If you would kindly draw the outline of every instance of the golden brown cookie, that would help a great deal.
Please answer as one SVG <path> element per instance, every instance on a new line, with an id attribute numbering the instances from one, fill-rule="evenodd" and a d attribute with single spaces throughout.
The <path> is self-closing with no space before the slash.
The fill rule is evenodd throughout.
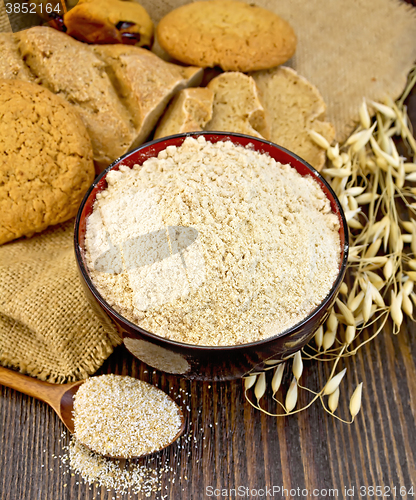
<path id="1" fill-rule="evenodd" d="M 94 167 L 92 159 L 92 148 L 86 129 L 75 110 L 60 97 L 53 94 L 48 90 L 31 83 L 17 80 L 0 80 L 0 245 L 22 236 L 29 236 L 50 226 L 67 220 L 75 215 L 81 200 L 94 178 Z"/>
<path id="2" fill-rule="evenodd" d="M 240 71 L 244 72 L 270 68 L 284 63 L 294 54 L 296 46 L 296 36 L 291 26 L 277 15 L 263 8 L 233 0 L 211 0 L 194 2 L 175 9 L 163 18 L 157 27 L 157 36 L 160 46 L 171 56 L 184 63 L 205 67 L 220 66 L 223 70 Z"/>

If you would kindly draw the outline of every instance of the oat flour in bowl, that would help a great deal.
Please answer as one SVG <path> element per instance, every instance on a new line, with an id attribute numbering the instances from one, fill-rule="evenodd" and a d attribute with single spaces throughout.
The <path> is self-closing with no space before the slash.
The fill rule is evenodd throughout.
<path id="1" fill-rule="evenodd" d="M 267 155 L 227 142 L 209 143 L 201 136 L 196 139 L 188 137 L 180 147 L 170 146 L 158 155 L 131 169 L 125 166 L 107 173 L 107 189 L 98 194 L 93 212 L 88 219 L 85 242 L 87 261 L 91 278 L 100 293 L 117 312 L 148 331 L 176 341 L 207 346 L 240 344 L 260 340 L 282 332 L 304 319 L 328 294 L 338 274 L 340 261 L 339 219 L 331 212 L 330 203 L 314 178 L 301 176 L 291 165 L 282 165 Z"/>

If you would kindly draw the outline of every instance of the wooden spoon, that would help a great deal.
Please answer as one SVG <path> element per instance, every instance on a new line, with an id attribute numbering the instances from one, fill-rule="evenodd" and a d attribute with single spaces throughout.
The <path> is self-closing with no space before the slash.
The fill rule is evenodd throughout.
<path id="1" fill-rule="evenodd" d="M 74 396 L 80 386 L 85 380 L 64 384 L 53 384 L 36 379 L 5 368 L 0 365 L 0 384 L 8 387 L 47 403 L 52 407 L 71 434 L 74 434 L 73 406 Z M 154 450 L 152 453 L 160 450 L 170 445 L 183 434 L 185 427 L 185 419 L 179 405 L 178 408 L 181 419 L 181 428 L 173 439 L 159 450 Z M 127 458 L 123 457 L 111 456 L 111 458 Z M 139 458 L 137 457 L 128 457 L 131 458 Z"/>

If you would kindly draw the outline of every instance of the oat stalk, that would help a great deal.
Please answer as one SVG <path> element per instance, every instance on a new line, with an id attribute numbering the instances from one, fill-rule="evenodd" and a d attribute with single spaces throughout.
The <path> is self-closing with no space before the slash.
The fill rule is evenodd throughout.
<path id="1" fill-rule="evenodd" d="M 280 360 L 268 360 L 263 372 L 249 373 L 245 383 L 245 396 L 252 406 L 268 415 L 287 416 L 305 410 L 319 399 L 326 412 L 346 423 L 352 423 L 361 408 L 362 382 L 357 386 L 349 400 L 350 419 L 346 420 L 335 414 L 340 396 L 340 387 L 346 368 L 334 374 L 341 359 L 355 356 L 360 348 L 376 339 L 389 320 L 394 334 L 398 334 L 406 315 L 412 320 L 416 296 L 414 291 L 416 279 L 416 162 L 416 143 L 404 103 L 405 99 L 416 84 L 416 67 L 410 72 L 407 86 L 400 99 L 395 102 L 387 98 L 381 103 L 363 101 L 358 113 L 360 124 L 343 144 L 330 145 L 325 138 L 312 131 L 309 136 L 327 153 L 327 166 L 322 170 L 338 197 L 345 213 L 350 234 L 350 247 L 346 279 L 325 323 L 316 332 L 313 340 L 299 353 L 287 358 L 285 364 L 279 364 Z M 298 383 L 303 369 L 302 360 L 332 363 L 331 374 L 321 390 L 315 391 Z M 252 401 L 252 388 L 257 380 L 262 396 L 271 390 L 273 399 L 283 411 L 273 412 L 261 406 L 260 398 L 256 396 L 257 404 Z M 313 395 L 312 399 L 301 408 L 297 407 L 301 389 Z M 400 138 L 406 149 L 407 160 L 398 153 L 393 137 Z M 363 331 L 371 325 L 376 325 L 374 334 L 363 340 Z M 374 111 L 375 117 L 371 121 L 369 107 Z M 275 370 L 273 375 L 266 374 L 267 370 Z"/>

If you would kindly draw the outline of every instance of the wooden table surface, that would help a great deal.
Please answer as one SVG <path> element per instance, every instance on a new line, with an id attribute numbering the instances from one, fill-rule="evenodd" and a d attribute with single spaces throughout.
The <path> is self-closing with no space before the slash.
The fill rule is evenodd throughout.
<path id="1" fill-rule="evenodd" d="M 326 413 L 318 403 L 303 412 L 287 418 L 269 417 L 255 410 L 246 402 L 241 380 L 224 383 L 192 382 L 155 372 L 133 358 L 123 347 L 119 347 L 99 372 L 131 375 L 156 384 L 171 395 L 179 394 L 187 415 L 188 429 L 193 429 L 193 439 L 189 434 L 167 449 L 139 462 L 157 468 L 169 462 L 173 471 L 163 473 L 161 481 L 162 492 L 169 500 L 223 498 L 289 498 L 293 499 L 316 498 L 416 498 L 416 325 L 407 318 L 397 336 L 393 335 L 389 326 L 353 358 L 341 361 L 340 368 L 347 367 L 347 373 L 341 387 L 339 415 L 348 418 L 348 400 L 357 383 L 364 381 L 362 410 L 352 425 L 343 424 Z M 71 476 L 60 458 L 69 440 L 68 435 L 62 437 L 63 425 L 47 405 L 9 389 L 0 386 L 0 500 L 38 500 L 112 499 L 117 497 L 113 491 L 86 485 L 77 475 Z M 315 390 L 321 389 L 329 373 L 329 365 L 305 362 L 302 381 Z M 416 91 L 408 100 L 412 123 L 416 125 Z M 274 409 L 270 394 L 265 397 L 266 407 Z M 301 391 L 300 404 L 305 404 L 310 396 Z M 131 494 L 123 498 L 144 498 L 144 495 Z M 363 337 L 372 334 L 369 328 Z M 161 498 L 159 493 L 149 498 Z"/>
<path id="2" fill-rule="evenodd" d="M 398 336 L 393 336 L 389 328 L 353 358 L 341 363 L 349 369 L 342 384 L 339 414 L 348 417 L 348 399 L 344 393 L 350 394 L 358 382 L 364 381 L 363 406 L 353 425 L 343 424 L 327 414 L 318 403 L 308 410 L 287 418 L 272 418 L 253 409 L 245 400 L 241 381 L 223 383 L 191 382 L 154 372 L 133 358 L 123 347 L 119 347 L 100 371 L 132 375 L 155 384 L 173 395 L 181 388 L 182 400 L 191 409 L 187 413 L 188 425 L 196 439 L 184 439 L 160 453 L 140 461 L 154 467 L 168 460 L 174 471 L 162 474 L 162 490 L 171 500 L 184 499 L 237 498 L 221 490 L 241 487 L 242 498 L 372 498 L 367 487 L 382 487 L 383 498 L 415 498 L 410 494 L 400 495 L 400 488 L 416 488 L 416 356 L 415 325 L 407 320 Z M 116 496 L 103 488 L 87 487 L 79 477 L 67 474 L 60 458 L 69 439 L 61 436 L 64 426 L 47 405 L 2 386 L 0 393 L 0 496 L 1 500 L 98 499 L 111 499 Z M 327 366 L 305 363 L 303 378 L 308 380 L 308 386 L 319 390 L 328 375 Z M 267 488 L 276 495 L 261 496 L 261 489 Z M 301 392 L 300 403 L 306 403 L 308 396 Z M 124 498 L 145 498 L 139 495 L 130 495 Z M 246 495 L 246 489 L 255 490 Z M 273 407 L 269 397 L 269 408 Z"/>

